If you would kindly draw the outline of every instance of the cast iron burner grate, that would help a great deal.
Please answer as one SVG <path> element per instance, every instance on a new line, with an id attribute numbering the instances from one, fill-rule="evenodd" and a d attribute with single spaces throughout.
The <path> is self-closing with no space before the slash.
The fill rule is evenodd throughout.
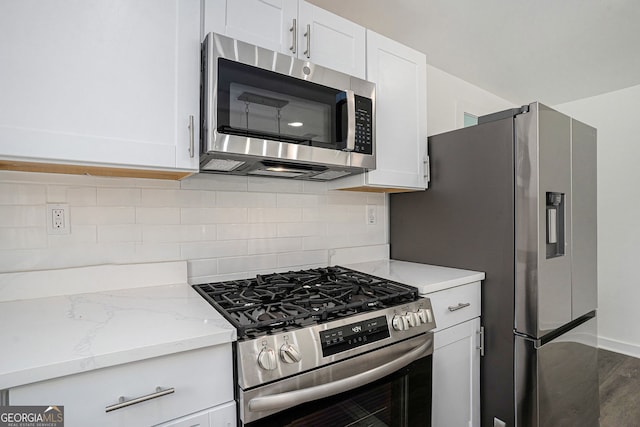
<path id="1" fill-rule="evenodd" d="M 395 306 L 418 299 L 418 290 L 414 287 L 406 285 L 338 266 L 260 275 L 249 279 L 194 285 L 195 289 L 236 327 L 239 339 L 250 338 L 292 330 L 364 312 Z"/>

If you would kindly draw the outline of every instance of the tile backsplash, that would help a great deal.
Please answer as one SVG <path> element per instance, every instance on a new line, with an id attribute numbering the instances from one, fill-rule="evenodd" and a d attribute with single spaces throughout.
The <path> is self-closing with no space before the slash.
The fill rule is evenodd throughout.
<path id="1" fill-rule="evenodd" d="M 251 274 L 388 258 L 388 199 L 384 194 L 331 191 L 322 183 L 278 179 L 213 175 L 198 175 L 178 181 L 83 176 L 0 171 L 0 272 L 38 270 L 95 265 L 187 260 L 191 283 L 245 276 Z M 51 203 L 69 204 L 70 233 L 62 235 L 47 234 L 47 205 Z M 375 224 L 367 224 L 367 209 L 373 209 L 376 214 Z"/>

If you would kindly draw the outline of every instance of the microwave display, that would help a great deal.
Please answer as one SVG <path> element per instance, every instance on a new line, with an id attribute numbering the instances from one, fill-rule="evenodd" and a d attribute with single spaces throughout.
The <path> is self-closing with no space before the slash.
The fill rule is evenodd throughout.
<path id="1" fill-rule="evenodd" d="M 265 139 L 334 150 L 345 150 L 347 145 L 349 122 L 346 92 L 289 76 L 223 58 L 218 58 L 218 73 L 217 92 L 218 98 L 216 124 L 217 133 Z M 372 103 L 370 99 L 355 95 L 355 117 L 351 117 L 355 132 L 355 144 L 352 151 L 365 154 L 372 154 Z"/>

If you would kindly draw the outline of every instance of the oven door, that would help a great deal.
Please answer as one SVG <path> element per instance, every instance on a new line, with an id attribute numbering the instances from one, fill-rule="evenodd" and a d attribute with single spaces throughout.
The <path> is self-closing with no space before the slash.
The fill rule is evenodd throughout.
<path id="1" fill-rule="evenodd" d="M 433 334 L 429 333 L 290 378 L 246 391 L 240 390 L 240 417 L 245 426 L 254 427 L 273 426 L 400 426 L 431 426 L 431 397 Z"/>

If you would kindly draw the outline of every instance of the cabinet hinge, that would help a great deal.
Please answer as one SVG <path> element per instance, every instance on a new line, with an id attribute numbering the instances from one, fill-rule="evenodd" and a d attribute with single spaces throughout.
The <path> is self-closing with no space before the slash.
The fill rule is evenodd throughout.
<path id="1" fill-rule="evenodd" d="M 428 187 L 428 183 L 430 182 L 430 160 L 428 154 L 425 158 L 424 165 L 424 173 L 425 183 L 425 187 Z"/>
<path id="2" fill-rule="evenodd" d="M 424 166 L 424 170 L 425 188 L 428 188 L 428 185 L 430 181 L 430 159 L 428 153 L 428 138 L 425 144 L 425 149 Z"/>
<path id="3" fill-rule="evenodd" d="M 484 338 L 484 328 L 482 325 L 477 333 L 479 334 L 479 345 L 475 348 L 479 350 L 480 350 L 480 356 L 484 356 L 485 355 Z"/>

